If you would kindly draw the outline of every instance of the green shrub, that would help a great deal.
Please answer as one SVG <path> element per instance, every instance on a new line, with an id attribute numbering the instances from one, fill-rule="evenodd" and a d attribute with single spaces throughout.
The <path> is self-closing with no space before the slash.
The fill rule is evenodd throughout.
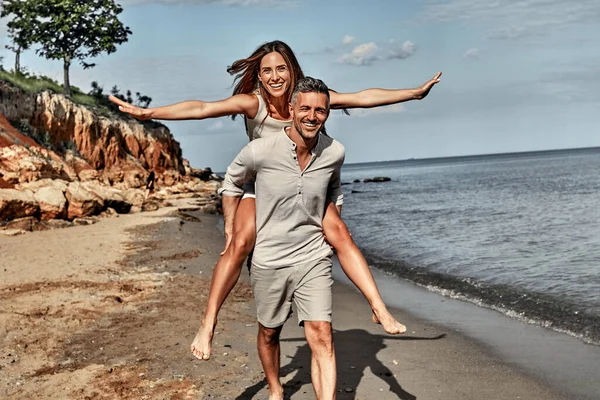
<path id="1" fill-rule="evenodd" d="M 87 94 L 75 86 L 71 86 L 72 95 L 71 99 L 74 103 L 87 106 L 100 115 L 109 118 L 117 117 L 128 118 L 125 114 L 121 113 L 116 105 L 109 100 L 103 89 L 96 81 L 91 83 L 92 88 Z M 37 76 L 29 72 L 24 67 L 20 73 L 16 73 L 5 71 L 0 66 L 0 79 L 29 93 L 38 93 L 46 90 L 54 93 L 63 94 L 63 86 L 59 83 L 51 78 L 46 76 Z M 152 98 L 137 92 L 135 93 L 136 97 L 134 100 L 131 90 L 127 90 L 123 95 L 117 86 L 113 86 L 110 93 L 118 98 L 141 107 L 146 108 L 150 105 Z M 35 140 L 43 146 L 45 146 L 43 138 L 39 140 L 32 136 Z M 155 125 L 165 126 L 158 122 Z"/>

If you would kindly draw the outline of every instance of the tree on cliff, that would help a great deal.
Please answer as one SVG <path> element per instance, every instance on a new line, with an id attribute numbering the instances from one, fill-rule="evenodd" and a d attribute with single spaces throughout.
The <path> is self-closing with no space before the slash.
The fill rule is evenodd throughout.
<path id="1" fill-rule="evenodd" d="M 7 24 L 7 34 L 13 44 L 4 46 L 15 53 L 15 61 L 14 72 L 18 74 L 21 72 L 20 57 L 22 52 L 28 49 L 32 44 L 34 40 L 34 24 L 35 20 L 30 1 L 24 0 L 4 0 L 1 5 L 0 18 L 13 17 Z"/>
<path id="2" fill-rule="evenodd" d="M 131 91 L 128 89 L 125 95 L 121 94 L 119 87 L 115 85 L 110 89 L 110 94 L 122 100 L 136 105 L 143 108 L 148 108 L 152 100 L 152 98 L 139 92 L 136 92 L 137 99 L 134 104 Z M 97 102 L 115 111 L 119 111 L 118 107 L 116 104 L 109 100 L 108 95 L 105 94 L 103 87 L 99 85 L 97 81 L 92 81 L 91 84 L 92 89 L 88 94 L 96 99 Z"/>
<path id="3" fill-rule="evenodd" d="M 132 32 L 129 28 L 123 25 L 118 16 L 124 9 L 113 0 L 20 0 L 21 4 L 26 3 L 35 12 L 29 17 L 34 19 L 34 41 L 41 46 L 36 52 L 47 59 L 62 60 L 64 73 L 64 91 L 65 95 L 71 95 L 71 90 L 69 76 L 69 70 L 73 61 L 79 61 L 85 70 L 96 65 L 85 61 L 104 53 L 110 54 L 116 51 L 116 46 L 127 41 L 129 36 Z"/>

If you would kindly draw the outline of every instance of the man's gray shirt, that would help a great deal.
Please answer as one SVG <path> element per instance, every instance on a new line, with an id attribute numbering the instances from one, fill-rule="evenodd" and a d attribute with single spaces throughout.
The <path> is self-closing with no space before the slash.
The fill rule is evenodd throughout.
<path id="1" fill-rule="evenodd" d="M 310 262 L 331 255 L 331 249 L 324 239 L 322 228 L 322 220 L 324 215 L 326 200 L 331 199 L 336 205 L 341 198 L 340 174 L 345 154 L 344 147 L 338 142 L 327 136 L 319 134 L 317 144 L 311 152 L 311 158 L 305 169 L 301 172 L 296 153 L 296 145 L 283 130 L 278 134 L 254 140 L 242 150 L 227 169 L 223 194 L 231 196 L 242 196 L 244 182 L 249 179 L 255 179 L 256 205 L 256 242 L 252 262 L 256 267 L 274 269 Z"/>

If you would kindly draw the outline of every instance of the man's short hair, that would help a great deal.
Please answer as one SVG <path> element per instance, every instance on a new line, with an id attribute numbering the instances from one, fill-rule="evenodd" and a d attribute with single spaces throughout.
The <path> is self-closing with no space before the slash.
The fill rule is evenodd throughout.
<path id="1" fill-rule="evenodd" d="M 329 89 L 325 83 L 322 80 L 310 77 L 305 77 L 298 80 L 295 87 L 290 101 L 293 106 L 297 100 L 298 93 L 316 93 L 325 94 L 327 99 L 327 110 L 329 110 L 330 104 L 330 98 Z"/>

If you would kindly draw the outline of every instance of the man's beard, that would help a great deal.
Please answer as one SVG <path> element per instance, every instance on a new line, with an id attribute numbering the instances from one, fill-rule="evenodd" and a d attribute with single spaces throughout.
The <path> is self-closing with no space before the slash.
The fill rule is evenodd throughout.
<path id="1" fill-rule="evenodd" d="M 302 122 L 298 123 L 299 122 L 294 121 L 294 126 L 296 130 L 303 139 L 307 140 L 311 140 L 315 138 L 321 131 L 324 127 L 324 125 L 321 125 L 321 126 L 314 136 L 307 136 L 304 132 Z"/>

